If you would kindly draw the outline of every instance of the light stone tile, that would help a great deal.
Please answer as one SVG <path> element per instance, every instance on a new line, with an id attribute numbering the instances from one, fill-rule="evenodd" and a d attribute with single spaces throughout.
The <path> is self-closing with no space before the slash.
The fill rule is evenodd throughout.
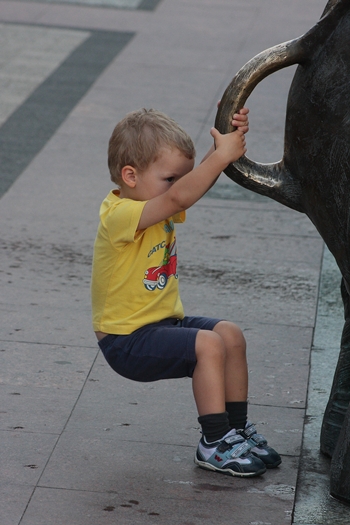
<path id="1" fill-rule="evenodd" d="M 69 53 L 89 36 L 88 32 L 65 29 L 46 28 L 0 24 L 0 87 L 7 87 L 1 90 L 0 103 L 0 126 L 17 107 L 24 101 L 45 78 L 49 76 L 66 57 Z"/>

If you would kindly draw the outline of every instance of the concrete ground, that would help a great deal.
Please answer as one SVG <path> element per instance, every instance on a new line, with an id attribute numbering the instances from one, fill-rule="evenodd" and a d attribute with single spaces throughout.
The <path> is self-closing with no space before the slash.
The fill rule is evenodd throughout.
<path id="1" fill-rule="evenodd" d="M 250 481 L 223 476 L 198 469 L 192 461 L 200 433 L 189 379 L 146 384 L 132 383 L 112 373 L 99 352 L 91 327 L 89 289 L 91 258 L 100 202 L 111 188 L 106 163 L 107 142 L 115 124 L 127 111 L 141 107 L 156 107 L 174 117 L 195 139 L 199 160 L 212 143 L 209 131 L 214 121 L 217 103 L 236 71 L 258 52 L 304 33 L 320 18 L 325 3 L 320 0 L 185 0 L 130 0 L 32 1 L 0 0 L 0 171 L 1 277 L 0 390 L 2 395 L 0 426 L 1 440 L 0 525 L 148 525 L 229 525 L 350 524 L 349 508 L 329 497 L 329 461 L 319 455 L 319 431 L 337 357 L 342 323 L 338 268 L 308 218 L 268 199 L 247 192 L 222 175 L 211 192 L 189 211 L 187 223 L 179 228 L 181 290 L 186 313 L 230 318 L 243 327 L 247 341 L 250 378 L 249 415 L 283 457 L 282 466 Z M 249 98 L 251 130 L 248 137 L 248 156 L 262 162 L 278 161 L 282 154 L 286 98 L 294 67 L 267 78 Z"/>

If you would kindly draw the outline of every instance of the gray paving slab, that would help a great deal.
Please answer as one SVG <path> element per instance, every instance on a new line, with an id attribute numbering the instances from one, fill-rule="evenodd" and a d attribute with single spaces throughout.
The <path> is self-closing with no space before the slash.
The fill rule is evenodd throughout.
<path id="1" fill-rule="evenodd" d="M 1 481 L 0 484 L 1 512 L 1 520 L 3 525 L 17 525 L 20 521 L 31 497 L 35 486 L 15 484 L 15 482 L 11 483 Z"/>
<path id="2" fill-rule="evenodd" d="M 218 486 L 206 481 L 195 484 L 170 479 L 160 484 L 154 489 L 155 480 L 151 476 L 149 490 L 138 492 L 137 487 L 127 488 L 117 493 L 112 492 L 102 494 L 97 492 L 38 489 L 33 497 L 31 506 L 22 521 L 23 525 L 40 525 L 45 524 L 63 525 L 68 522 L 78 525 L 93 525 L 97 523 L 122 523 L 126 525 L 141 525 L 159 522 L 163 523 L 188 525 L 213 524 L 213 507 L 216 508 L 218 496 L 230 497 L 231 489 L 229 485 Z M 289 521 L 291 513 L 291 493 L 288 486 L 284 485 L 284 492 L 278 493 L 274 482 L 266 485 L 266 490 L 254 491 L 254 487 L 250 486 L 250 492 L 236 488 L 240 498 L 230 505 L 230 516 L 225 512 L 225 508 L 221 507 L 216 512 L 216 521 L 225 525 L 232 523 L 232 516 L 242 514 L 242 509 L 254 500 L 257 505 L 250 509 L 255 523 L 268 523 L 272 525 L 280 525 Z M 49 505 L 55 518 L 48 517 L 46 509 Z M 156 492 L 162 489 L 161 496 Z"/>
<path id="3" fill-rule="evenodd" d="M 51 345 L 40 343 L 29 343 L 1 341 L 1 347 L 2 351 L 1 354 L 2 359 L 0 384 L 11 385 L 14 387 L 25 386 L 46 387 L 51 389 L 55 388 L 64 389 L 64 388 L 80 390 L 83 386 L 96 357 L 97 349 L 85 347 L 78 347 L 62 345 Z"/>
<path id="4" fill-rule="evenodd" d="M 34 432 L 60 434 L 67 424 L 67 420 L 73 409 L 77 398 L 77 391 L 72 389 L 63 388 L 46 388 L 27 386 L 25 387 L 16 385 L 12 382 L 8 385 L 0 385 L 0 392 L 2 401 L 2 405 L 0 413 L 0 430 L 22 430 L 26 432 Z M 67 362 L 61 361 L 62 364 Z"/>
<path id="5" fill-rule="evenodd" d="M 25 490 L 28 485 L 33 488 L 37 483 L 56 444 L 58 436 L 53 434 L 28 432 L 23 432 L 18 429 L 13 431 L 0 431 L 3 452 L 6 451 L 6 454 L 2 453 L 1 482 L 6 484 L 23 485 Z"/>
<path id="6" fill-rule="evenodd" d="M 0 0 L 1 37 L 6 43 L 0 51 L 0 107 L 7 122 L 51 76 L 56 84 L 63 76 L 52 76 L 92 34 L 105 31 L 135 35 L 104 68 L 97 72 L 85 92 L 76 100 L 50 134 L 45 131 L 41 149 L 30 160 L 0 201 L 2 263 L 0 308 L 2 314 L 0 391 L 5 401 L 0 412 L 0 429 L 5 457 L 1 491 L 1 525 L 98 525 L 103 523 L 185 525 L 204 523 L 262 525 L 343 523 L 350 523 L 342 505 L 327 497 L 328 465 L 318 455 L 317 435 L 337 353 L 339 300 L 336 271 L 323 263 L 323 302 L 317 302 L 323 243 L 311 223 L 302 215 L 239 188 L 222 175 L 208 197 L 188 212 L 187 229 L 179 228 L 182 296 L 187 312 L 228 317 L 240 323 L 247 337 L 250 385 L 249 414 L 284 456 L 281 467 L 254 480 L 233 479 L 205 472 L 194 466 L 193 456 L 199 433 L 189 379 L 148 385 L 132 383 L 116 376 L 106 365 L 90 329 L 89 270 L 100 202 L 111 187 L 106 166 L 106 143 L 116 121 L 129 110 L 143 106 L 157 106 L 179 121 L 195 138 L 199 159 L 211 144 L 209 129 L 215 118 L 216 103 L 237 70 L 255 54 L 268 47 L 302 34 L 316 22 L 324 7 L 324 0 L 281 2 L 274 0 L 160 1 L 152 12 L 143 1 L 134 11 L 64 3 Z M 248 140 L 249 156 L 264 163 L 280 159 L 283 148 L 284 109 L 293 67 L 265 80 L 249 98 L 251 129 Z M 313 344 L 310 386 L 308 395 L 309 356 Z M 23 153 L 29 149 L 24 135 Z"/>
<path id="7" fill-rule="evenodd" d="M 248 363 L 250 383 L 249 399 L 252 404 L 274 406 L 282 406 L 294 408 L 305 408 L 306 398 L 305 384 L 307 384 L 309 367 L 309 343 L 312 336 L 312 328 L 305 328 L 275 324 L 269 324 L 257 323 L 251 324 L 246 320 L 243 324 L 244 334 L 247 341 L 248 353 Z"/>
<path id="8" fill-rule="evenodd" d="M 76 308 L 74 311 L 68 308 L 55 309 L 45 302 L 37 306 L 40 311 L 39 316 L 37 309 L 25 306 L 18 308 L 14 311 L 9 308 L 2 316 L 3 321 L 6 326 L 3 331 L 2 337 L 7 341 L 23 343 L 27 342 L 36 344 L 38 338 L 42 344 L 67 345 L 71 345 L 72 338 L 75 338 L 77 333 L 79 333 L 79 343 L 88 348 L 95 344 L 95 340 L 91 334 L 87 332 L 91 326 L 90 315 L 89 309 L 84 309 L 86 316 L 85 320 L 79 317 Z M 67 326 L 65 320 L 68 316 L 73 325 Z M 41 314 L 43 310 L 46 310 L 46 315 Z"/>
<path id="9" fill-rule="evenodd" d="M 158 513 L 166 523 L 181 523 L 187 515 L 197 523 L 204 518 L 209 524 L 213 519 L 211 507 L 216 506 L 218 492 L 226 494 L 230 499 L 230 513 L 235 512 L 242 516 L 259 516 L 274 517 L 270 523 L 283 523 L 287 513 L 291 513 L 294 494 L 293 488 L 295 481 L 292 468 L 285 471 L 278 469 L 250 482 L 237 478 L 231 478 L 208 473 L 196 467 L 193 462 L 193 447 L 166 445 L 155 440 L 151 443 L 140 441 L 136 444 L 129 441 L 118 441 L 122 446 L 116 447 L 115 439 L 106 436 L 102 441 L 100 436 L 92 434 L 87 438 L 67 433 L 53 454 L 49 467 L 41 479 L 40 485 L 57 489 L 63 488 L 76 491 L 101 492 L 118 495 L 124 503 L 131 499 L 141 501 L 144 506 L 145 496 L 153 511 Z M 219 514 L 215 516 L 219 523 L 229 523 L 225 509 L 220 506 Z M 148 466 L 140 476 L 140 465 L 147 462 Z M 286 465 L 292 465 L 296 458 L 286 458 Z M 249 503 L 254 508 L 247 514 L 245 508 Z M 155 463 L 152 459 L 155 455 L 159 458 Z M 257 499 L 252 500 L 252 494 L 257 495 Z M 88 467 L 89 476 L 84 475 Z M 69 442 L 68 456 L 66 451 Z"/>

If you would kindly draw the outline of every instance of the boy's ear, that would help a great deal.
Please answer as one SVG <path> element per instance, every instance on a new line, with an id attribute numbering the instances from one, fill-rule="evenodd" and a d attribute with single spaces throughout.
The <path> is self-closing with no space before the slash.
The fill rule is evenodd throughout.
<path id="1" fill-rule="evenodd" d="M 122 168 L 121 172 L 121 176 L 123 181 L 128 187 L 133 188 L 135 187 L 136 183 L 136 169 L 129 165 L 127 165 Z"/>

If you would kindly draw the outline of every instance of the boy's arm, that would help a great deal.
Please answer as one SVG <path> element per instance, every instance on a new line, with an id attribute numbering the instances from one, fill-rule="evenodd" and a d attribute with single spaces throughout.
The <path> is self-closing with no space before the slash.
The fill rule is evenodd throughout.
<path id="1" fill-rule="evenodd" d="M 244 133 L 247 133 L 249 130 L 249 124 L 247 116 L 249 112 L 248 108 L 243 107 L 239 112 L 233 115 L 233 119 L 231 123 L 233 127 L 235 127 Z M 202 160 L 201 163 L 205 161 L 215 150 L 215 144 L 213 144 L 209 150 Z M 215 183 L 219 176 L 212 183 L 211 188 Z M 219 100 L 218 105 L 219 108 L 220 102 Z"/>
<path id="2" fill-rule="evenodd" d="M 223 135 L 213 127 L 210 132 L 215 142 L 216 149 L 196 168 L 176 181 L 172 185 L 166 192 L 151 199 L 145 205 L 139 222 L 138 229 L 144 229 L 178 213 L 189 208 L 203 196 L 213 184 L 222 171 L 231 163 L 239 159 L 246 151 L 244 133 L 239 130 Z"/>

